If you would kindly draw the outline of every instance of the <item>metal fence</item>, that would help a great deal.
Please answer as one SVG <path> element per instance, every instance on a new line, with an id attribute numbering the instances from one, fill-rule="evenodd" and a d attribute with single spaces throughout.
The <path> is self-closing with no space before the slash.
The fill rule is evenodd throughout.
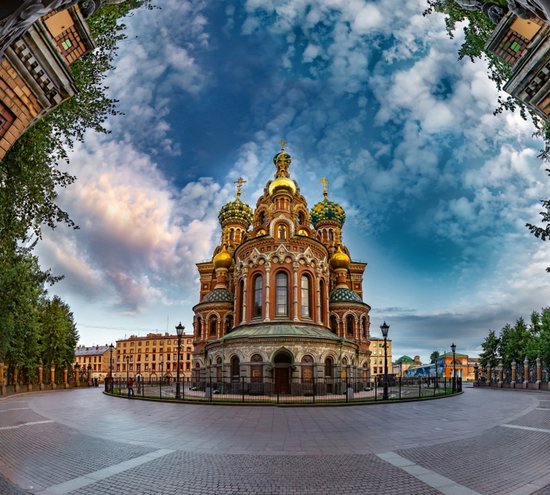
<path id="1" fill-rule="evenodd" d="M 200 381 L 194 381 L 190 379 L 180 380 L 180 397 L 176 398 L 177 389 L 176 382 L 168 379 L 158 380 L 146 380 L 135 382 L 131 388 L 126 380 L 113 380 L 112 386 L 108 380 L 105 385 L 106 391 L 115 395 L 137 398 L 158 399 L 180 401 L 240 403 L 293 404 L 318 404 L 384 401 L 383 377 L 378 377 L 372 381 L 349 380 L 344 381 L 333 378 L 314 378 L 307 381 L 301 380 L 291 380 L 282 384 L 271 381 L 256 381 L 249 377 L 241 376 L 220 382 L 213 377 Z M 396 378 L 388 381 L 387 393 L 388 399 L 393 401 L 433 397 L 451 394 L 462 390 L 461 378 L 456 379 L 455 388 L 451 380 L 440 378 Z"/>

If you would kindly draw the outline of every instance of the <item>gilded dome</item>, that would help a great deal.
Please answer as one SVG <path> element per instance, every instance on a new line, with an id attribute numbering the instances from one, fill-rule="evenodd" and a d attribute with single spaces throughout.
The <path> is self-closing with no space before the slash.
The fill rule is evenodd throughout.
<path id="1" fill-rule="evenodd" d="M 252 222 L 253 218 L 253 211 L 251 207 L 242 201 L 237 197 L 237 199 L 226 204 L 222 207 L 220 211 L 218 216 L 219 220 L 222 225 L 229 221 L 234 220 L 239 220 L 243 221 L 248 225 Z"/>
<path id="2" fill-rule="evenodd" d="M 226 249 L 225 244 L 219 253 L 215 255 L 213 259 L 214 269 L 223 268 L 229 268 L 233 262 L 232 256 Z"/>
<path id="3" fill-rule="evenodd" d="M 350 265 L 350 259 L 348 255 L 341 250 L 339 245 L 336 251 L 335 251 L 330 260 L 330 264 L 333 269 L 348 269 Z"/>
<path id="4" fill-rule="evenodd" d="M 336 221 L 341 227 L 344 224 L 346 216 L 342 207 L 336 203 L 328 200 L 326 197 L 321 201 L 314 205 L 310 212 L 311 219 L 314 226 L 323 221 L 327 220 Z"/>
<path id="5" fill-rule="evenodd" d="M 286 190 L 292 194 L 296 193 L 296 186 L 295 182 L 291 179 L 286 177 L 278 177 L 272 181 L 269 185 L 268 191 L 270 195 L 274 194 L 277 191 L 282 190 Z"/>

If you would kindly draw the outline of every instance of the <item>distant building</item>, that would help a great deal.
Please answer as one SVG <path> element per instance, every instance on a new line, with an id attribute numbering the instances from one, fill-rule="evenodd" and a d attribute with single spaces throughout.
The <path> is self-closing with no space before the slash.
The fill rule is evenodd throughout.
<path id="1" fill-rule="evenodd" d="M 101 384 L 109 372 L 109 365 L 110 349 L 108 345 L 100 346 L 94 346 L 88 347 L 79 345 L 75 351 L 75 362 L 80 368 L 82 373 L 91 369 L 92 377 L 94 379 L 98 379 Z"/>
<path id="2" fill-rule="evenodd" d="M 175 380 L 177 373 L 177 335 L 171 335 L 167 332 L 163 334 L 157 333 L 150 333 L 144 337 L 132 336 L 127 339 L 117 340 L 116 347 L 116 353 L 113 357 L 113 372 L 114 378 L 136 377 L 139 375 L 146 380 L 163 378 L 171 381 Z M 191 378 L 191 366 L 193 350 L 193 335 L 184 334 L 181 341 L 180 364 L 180 380 Z"/>
<path id="3" fill-rule="evenodd" d="M 502 89 L 522 102 L 544 120 L 550 122 L 550 25 L 539 19 L 521 19 L 509 12 L 498 24 L 486 45 L 486 50 L 496 55 L 508 64 L 511 69 L 511 76 Z"/>
<path id="4" fill-rule="evenodd" d="M 371 352 L 370 365 L 370 376 L 372 377 L 384 373 L 384 338 L 370 337 L 370 344 L 369 348 Z M 395 373 L 392 368 L 392 341 L 387 338 L 387 353 L 388 373 L 390 374 Z"/>
<path id="5" fill-rule="evenodd" d="M 13 40 L 9 37 L 8 28 L 0 22 L 0 39 L 6 38 L 11 43 L 7 46 L 0 46 L 0 161 L 20 136 L 41 117 L 75 94 L 76 89 L 69 65 L 95 47 L 85 20 L 79 8 L 75 6 L 61 11 L 52 11 L 27 28 L 21 36 Z"/>
<path id="6" fill-rule="evenodd" d="M 437 361 L 438 375 L 449 379 L 453 377 L 455 370 L 456 372 L 456 377 L 462 378 L 465 380 L 469 380 L 469 357 L 465 354 L 455 353 L 455 359 L 453 363 L 453 352 L 447 352 L 440 355 Z"/>
<path id="7" fill-rule="evenodd" d="M 394 362 L 393 367 L 393 373 L 399 376 L 404 376 L 406 371 L 412 367 L 422 366 L 422 363 L 419 356 L 415 356 L 414 359 L 407 355 L 403 355 Z"/>

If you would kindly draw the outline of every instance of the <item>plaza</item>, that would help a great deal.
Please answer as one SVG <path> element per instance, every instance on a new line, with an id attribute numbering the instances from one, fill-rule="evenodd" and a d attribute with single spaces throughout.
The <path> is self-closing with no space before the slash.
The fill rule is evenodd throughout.
<path id="1" fill-rule="evenodd" d="M 221 406 L 148 402 L 106 396 L 97 387 L 16 395 L 0 401 L 0 493 L 5 494 L 252 494 L 437 494 L 526 494 L 549 495 L 550 488 L 550 396 L 545 392 L 464 388 L 464 394 L 439 400 L 366 406 L 318 407 Z"/>

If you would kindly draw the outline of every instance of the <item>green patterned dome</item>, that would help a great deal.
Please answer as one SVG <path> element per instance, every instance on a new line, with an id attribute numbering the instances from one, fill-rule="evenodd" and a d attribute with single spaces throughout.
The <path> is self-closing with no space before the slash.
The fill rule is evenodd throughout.
<path id="1" fill-rule="evenodd" d="M 217 288 L 208 293 L 203 299 L 202 302 L 228 302 L 233 303 L 233 294 L 228 290 L 224 288 Z"/>
<path id="2" fill-rule="evenodd" d="M 249 225 L 253 219 L 253 211 L 251 207 L 237 198 L 236 200 L 228 203 L 222 207 L 220 211 L 218 216 L 219 220 L 222 225 L 227 222 L 233 220 L 241 220 L 245 222 Z"/>
<path id="3" fill-rule="evenodd" d="M 336 289 L 331 292 L 329 298 L 329 302 L 333 303 L 336 302 L 357 302 L 361 303 L 362 301 L 358 294 L 351 290 L 347 288 L 341 288 Z"/>
<path id="4" fill-rule="evenodd" d="M 313 225 L 315 226 L 322 221 L 329 220 L 336 222 L 343 226 L 346 216 L 342 207 L 336 203 L 330 201 L 325 197 L 322 201 L 314 205 L 310 213 Z"/>

